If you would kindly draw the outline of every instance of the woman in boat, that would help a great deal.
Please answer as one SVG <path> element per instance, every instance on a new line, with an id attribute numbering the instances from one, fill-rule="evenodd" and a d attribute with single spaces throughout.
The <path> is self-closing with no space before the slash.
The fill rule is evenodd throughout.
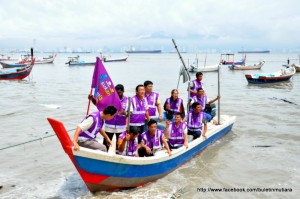
<path id="1" fill-rule="evenodd" d="M 97 150 L 106 151 L 107 151 L 106 147 L 102 144 L 98 142 L 97 143 L 96 137 L 98 133 L 100 133 L 108 143 L 110 145 L 111 145 L 111 141 L 105 132 L 102 128 L 103 124 L 103 120 L 109 120 L 113 118 L 117 111 L 117 109 L 113 106 L 107 106 L 103 111 L 99 112 L 94 112 L 85 117 L 82 122 L 78 125 L 75 131 L 73 139 L 74 149 L 75 150 L 79 150 L 79 146 Z"/>
<path id="2" fill-rule="evenodd" d="M 118 145 L 117 143 L 118 149 L 118 154 L 120 154 L 126 156 L 137 156 L 138 140 L 138 135 L 141 133 L 139 128 L 135 126 L 131 126 L 128 131 L 129 132 L 125 131 L 119 136 L 118 141 Z"/>
<path id="3" fill-rule="evenodd" d="M 172 122 L 170 125 L 170 121 L 166 121 L 166 128 L 164 132 L 165 138 L 168 139 L 168 144 L 170 148 L 170 149 L 174 149 L 184 146 L 187 148 L 188 148 L 188 142 L 187 127 L 187 123 L 183 121 L 183 119 L 180 113 L 176 113 L 175 116 L 175 122 Z"/>
<path id="4" fill-rule="evenodd" d="M 163 131 L 158 129 L 157 128 L 157 122 L 154 120 L 150 119 L 150 120 L 148 123 L 148 130 L 145 132 L 141 134 L 142 139 L 141 146 L 138 150 L 139 157 L 152 156 L 154 155 L 156 151 L 160 150 L 164 147 L 167 151 L 169 155 L 170 156 L 171 156 L 171 152 L 166 141 L 163 137 Z"/>
<path id="5" fill-rule="evenodd" d="M 171 92 L 171 97 L 166 99 L 165 103 L 164 104 L 164 108 L 165 112 L 163 114 L 163 120 L 169 120 L 173 122 L 174 122 L 174 114 L 179 113 L 183 116 L 181 117 L 185 117 L 185 113 L 183 103 L 183 99 L 179 98 L 178 95 L 178 91 L 177 89 L 173 89 Z"/>
<path id="6" fill-rule="evenodd" d="M 194 102 L 192 105 L 193 110 L 189 111 L 188 116 L 187 114 L 188 131 L 188 135 L 192 135 L 194 140 L 200 137 L 202 133 L 202 135 L 205 139 L 206 138 L 207 124 L 206 116 L 202 110 L 202 106 L 197 102 Z M 203 128 L 203 133 L 202 131 Z"/>

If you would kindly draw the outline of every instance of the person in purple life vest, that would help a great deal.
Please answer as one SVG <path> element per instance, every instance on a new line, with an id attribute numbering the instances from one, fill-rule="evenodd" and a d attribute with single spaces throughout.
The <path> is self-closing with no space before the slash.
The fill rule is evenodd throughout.
<path id="1" fill-rule="evenodd" d="M 109 120 L 113 118 L 117 111 L 117 109 L 113 106 L 107 106 L 103 111 L 99 112 L 94 112 L 85 117 L 82 122 L 78 125 L 75 131 L 73 139 L 74 149 L 75 150 L 79 150 L 81 146 L 82 147 L 98 150 L 104 151 L 106 152 L 107 151 L 106 146 L 98 142 L 97 143 L 96 137 L 99 132 L 109 144 L 110 145 L 111 145 L 111 141 L 103 129 L 102 129 L 104 121 L 102 120 Z"/>
<path id="2" fill-rule="evenodd" d="M 153 82 L 152 82 L 148 80 L 144 82 L 145 92 L 145 98 L 147 99 L 149 110 L 148 110 L 150 119 L 153 119 L 159 123 L 157 124 L 159 129 L 163 130 L 165 129 L 164 125 L 158 122 L 162 122 L 162 111 L 160 103 L 159 94 L 160 93 L 154 92 L 153 91 Z M 145 123 L 144 130 L 147 130 L 147 123 L 148 121 L 146 119 Z M 157 109 L 158 115 L 157 117 L 156 111 Z"/>
<path id="3" fill-rule="evenodd" d="M 122 110 L 119 110 L 117 114 L 115 115 L 113 119 L 109 120 L 106 120 L 104 125 L 106 134 L 107 134 L 111 141 L 115 133 L 116 136 L 116 143 L 118 140 L 118 138 L 120 134 L 126 130 L 127 123 L 128 123 L 126 115 L 128 110 L 128 104 L 130 103 L 127 97 L 125 96 L 124 95 L 124 86 L 120 84 L 119 84 L 115 86 L 115 89 L 117 92 L 121 102 Z M 103 143 L 108 150 L 109 146 L 105 139 L 104 138 Z"/>
<path id="4" fill-rule="evenodd" d="M 187 117 L 188 131 L 188 135 L 192 135 L 194 140 L 200 137 L 202 133 L 202 135 L 205 139 L 206 137 L 207 125 L 207 121 L 204 112 L 202 111 L 202 107 L 198 102 L 194 102 L 192 105 L 193 110 L 189 111 L 188 115 L 187 113 Z"/>
<path id="5" fill-rule="evenodd" d="M 203 88 L 203 81 L 202 83 L 203 76 L 202 72 L 197 72 L 196 75 L 196 79 L 191 82 L 190 87 L 190 99 L 197 95 L 197 89 L 199 88 Z"/>
<path id="6" fill-rule="evenodd" d="M 118 154 L 125 156 L 137 156 L 138 140 L 138 135 L 141 133 L 139 128 L 136 126 L 132 126 L 129 128 L 129 132 L 125 131 L 119 136 L 118 141 L 118 145 L 117 143 L 118 149 Z"/>
<path id="7" fill-rule="evenodd" d="M 164 138 L 163 137 L 163 131 L 158 129 L 157 128 L 157 122 L 154 120 L 150 119 L 150 120 L 148 123 L 148 130 L 145 132 L 141 134 L 142 140 L 140 148 L 138 149 L 138 153 L 139 157 L 146 157 L 155 155 L 155 152 L 162 149 L 164 145 L 164 147 L 167 151 L 169 155 L 170 156 L 171 156 L 171 152 L 169 148 L 168 144 Z"/>
<path id="8" fill-rule="evenodd" d="M 141 85 L 136 86 L 136 95 L 134 96 L 130 99 L 131 103 L 130 110 L 130 117 L 129 126 L 138 126 L 136 127 L 140 128 L 140 132 L 144 132 L 144 128 L 145 118 L 146 118 L 148 122 L 150 119 L 148 111 L 148 106 L 147 99 L 143 96 L 145 96 L 145 90 L 144 86 L 140 84 Z M 141 138 L 139 135 L 139 143 L 141 142 Z"/>
<path id="9" fill-rule="evenodd" d="M 183 119 L 180 113 L 176 113 L 175 116 L 175 122 L 170 123 L 170 121 L 166 121 L 166 128 L 164 132 L 165 138 L 168 139 L 168 144 L 170 149 L 176 149 L 182 146 L 186 146 L 184 147 L 188 148 L 188 142 L 187 127 L 187 123 L 183 121 Z"/>
<path id="10" fill-rule="evenodd" d="M 190 106 L 195 102 L 198 102 L 202 107 L 202 111 L 204 111 L 206 116 L 206 118 L 209 122 L 215 114 L 216 113 L 212 114 L 211 111 L 211 109 L 209 112 L 205 112 L 208 110 L 207 106 L 209 106 L 220 98 L 218 95 L 215 99 L 208 101 L 208 98 L 203 88 L 198 88 L 197 91 L 197 95 L 193 97 L 191 101 Z"/>
<path id="11" fill-rule="evenodd" d="M 182 117 L 185 117 L 184 105 L 183 104 L 183 99 L 179 98 L 178 95 L 178 91 L 177 89 L 173 89 L 171 92 L 171 97 L 166 99 L 165 103 L 164 104 L 164 108 L 165 112 L 163 114 L 163 120 L 169 120 L 173 122 L 174 122 L 174 114 L 179 113 L 181 113 Z"/>

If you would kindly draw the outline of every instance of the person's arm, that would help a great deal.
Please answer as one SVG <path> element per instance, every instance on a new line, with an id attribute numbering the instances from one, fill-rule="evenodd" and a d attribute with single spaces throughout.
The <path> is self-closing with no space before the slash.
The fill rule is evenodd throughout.
<path id="1" fill-rule="evenodd" d="M 207 128 L 207 124 L 205 122 L 202 135 L 206 140 L 206 134 Z"/>
<path id="2" fill-rule="evenodd" d="M 110 139 L 107 135 L 103 129 L 102 130 L 101 128 L 100 133 L 104 138 L 106 141 L 109 147 L 110 145 L 111 147 L 112 143 Z"/>
<path id="3" fill-rule="evenodd" d="M 94 117 L 89 116 L 89 117 L 85 119 L 79 124 L 78 124 L 73 137 L 74 150 L 79 150 L 80 148 L 78 144 L 78 138 L 81 131 L 85 131 L 89 129 L 92 125 L 94 121 L 93 118 Z"/>
<path id="4" fill-rule="evenodd" d="M 220 99 L 220 96 L 218 96 L 214 99 L 209 101 L 208 104 L 211 104 Z"/>
<path id="5" fill-rule="evenodd" d="M 151 149 L 145 144 L 144 140 L 142 140 L 141 143 L 141 147 L 144 147 L 146 150 L 147 154 L 152 154 L 153 153 Z"/>
<path id="6" fill-rule="evenodd" d="M 161 109 L 159 98 L 156 106 L 157 106 L 157 108 L 159 116 L 158 117 L 158 121 L 161 122 L 162 120 L 162 107 Z"/>
<path id="7" fill-rule="evenodd" d="M 188 147 L 188 135 L 185 131 L 184 136 L 184 142 L 183 147 L 184 145 L 187 149 Z"/>
<path id="8" fill-rule="evenodd" d="M 89 101 L 90 99 L 94 105 L 96 105 L 98 100 L 94 98 L 94 96 L 90 94 L 88 97 Z"/>
<path id="9" fill-rule="evenodd" d="M 167 151 L 170 157 L 171 155 L 171 150 L 169 148 L 167 141 L 161 137 L 161 141 L 163 142 L 164 146 L 164 147 Z"/>
<path id="10" fill-rule="evenodd" d="M 183 119 L 185 116 L 185 111 L 184 106 L 182 101 L 181 106 L 181 108 L 180 108 Z"/>
<path id="11" fill-rule="evenodd" d="M 118 151 L 122 153 L 124 150 L 126 143 L 129 139 L 129 135 L 130 136 L 126 131 L 126 137 L 125 135 L 124 139 L 121 139 L 119 136 L 118 141 Z"/>
<path id="12" fill-rule="evenodd" d="M 80 149 L 79 145 L 78 144 L 78 138 L 81 131 L 81 130 L 77 125 L 77 127 L 74 134 L 73 140 L 74 150 L 76 151 Z"/>
<path id="13" fill-rule="evenodd" d="M 170 135 L 169 134 L 169 128 L 170 122 L 168 119 L 166 122 L 166 127 L 164 131 L 164 135 L 166 139 L 169 139 Z"/>
<path id="14" fill-rule="evenodd" d="M 145 113 L 145 114 L 147 121 L 150 121 L 150 116 L 149 115 L 148 108 Z"/>

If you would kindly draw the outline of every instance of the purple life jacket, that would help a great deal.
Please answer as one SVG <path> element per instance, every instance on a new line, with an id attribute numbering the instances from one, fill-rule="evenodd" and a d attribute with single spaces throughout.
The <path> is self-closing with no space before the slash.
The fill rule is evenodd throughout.
<path id="1" fill-rule="evenodd" d="M 174 147 L 182 146 L 184 143 L 184 133 L 187 128 L 187 123 L 185 122 L 180 122 L 180 123 L 177 129 L 176 126 L 175 122 L 173 122 L 169 127 L 169 143 Z"/>
<path id="2" fill-rule="evenodd" d="M 126 156 L 126 152 L 127 152 L 127 156 L 136 156 L 136 154 L 138 143 L 138 137 L 137 137 L 133 140 L 129 140 L 127 141 L 123 152 L 122 153 L 118 152 L 118 154 L 125 156 Z M 125 139 L 126 133 L 126 131 L 124 132 L 118 137 L 122 139 L 122 140 Z"/>
<path id="3" fill-rule="evenodd" d="M 196 92 L 197 92 L 198 87 L 199 88 L 203 88 L 203 83 L 202 82 L 198 82 L 196 78 L 195 80 L 192 81 L 194 85 L 192 85 L 194 86 L 189 89 L 192 90 Z M 196 94 L 190 93 L 190 98 L 194 98 L 192 97 L 196 96 Z"/>
<path id="4" fill-rule="evenodd" d="M 143 98 L 142 102 L 135 94 L 135 96 L 131 98 L 131 105 L 133 110 L 132 114 L 130 118 L 130 125 L 133 126 L 139 126 L 144 125 L 145 121 L 146 113 L 147 108 L 148 110 L 148 104 L 146 98 Z"/>
<path id="5" fill-rule="evenodd" d="M 204 112 L 199 112 L 199 113 L 195 115 L 193 110 L 191 111 L 189 111 L 188 116 L 188 130 L 191 131 L 202 131 L 202 124 L 205 120 L 205 117 Z"/>
<path id="6" fill-rule="evenodd" d="M 194 102 L 198 102 L 202 107 L 202 111 L 203 109 L 204 111 L 205 107 L 207 100 L 207 96 L 206 95 L 202 95 L 200 99 L 197 95 L 192 98 Z"/>
<path id="7" fill-rule="evenodd" d="M 153 137 L 150 136 L 150 134 L 149 130 L 141 134 L 142 139 L 147 147 L 148 147 L 153 150 L 161 149 L 162 148 L 162 144 L 161 141 L 163 138 L 162 139 L 163 132 L 161 130 L 157 129 L 155 133 L 155 136 Z"/>
<path id="8" fill-rule="evenodd" d="M 120 129 L 121 128 L 126 128 L 126 117 L 125 115 L 117 114 L 110 120 L 106 120 L 105 123 L 105 127 Z M 124 96 L 122 100 L 121 101 L 122 110 L 126 111 L 126 110 L 128 106 L 128 98 Z"/>
<path id="9" fill-rule="evenodd" d="M 177 98 L 175 101 L 170 98 L 172 97 L 166 99 L 166 103 L 170 104 L 170 110 L 174 111 L 174 115 L 176 113 L 181 113 L 180 111 L 181 105 L 183 102 L 184 101 L 180 98 Z"/>
<path id="10" fill-rule="evenodd" d="M 156 115 L 156 102 L 158 101 L 159 95 L 159 94 L 155 92 L 151 92 L 149 96 L 148 97 L 145 93 L 145 97 L 147 100 L 148 105 L 149 109 L 148 108 L 149 116 L 151 117 L 155 117 Z"/>
<path id="11" fill-rule="evenodd" d="M 94 121 L 92 125 L 89 129 L 85 131 L 81 131 L 79 135 L 79 140 L 82 139 L 95 139 L 97 134 L 101 129 L 103 125 L 103 121 L 101 117 L 100 116 L 100 112 L 94 112 L 84 118 L 84 120 L 91 116 L 93 117 L 93 121 Z"/>

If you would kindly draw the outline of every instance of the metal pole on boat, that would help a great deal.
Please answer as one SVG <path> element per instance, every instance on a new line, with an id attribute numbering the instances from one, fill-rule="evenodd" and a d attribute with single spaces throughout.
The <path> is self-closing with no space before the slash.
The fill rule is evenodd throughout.
<path id="1" fill-rule="evenodd" d="M 128 118 L 127 121 L 128 119 L 127 131 L 129 134 L 130 127 L 129 123 L 130 125 L 130 115 L 131 101 L 131 97 L 129 97 L 127 98 L 128 102 L 128 107 L 127 114 Z M 126 157 L 128 154 L 128 143 L 126 143 Z"/>
<path id="2" fill-rule="evenodd" d="M 220 63 L 218 66 L 218 97 L 221 97 L 220 96 Z M 218 123 L 220 126 L 220 98 L 219 98 L 218 103 Z"/>
<path id="3" fill-rule="evenodd" d="M 184 61 L 183 58 L 182 58 L 180 53 L 178 49 L 174 39 L 172 39 L 172 41 L 178 54 L 181 61 L 183 65 L 184 69 L 186 72 L 188 76 L 188 98 L 187 103 L 188 101 L 187 106 L 187 113 L 189 110 L 189 103 L 190 87 L 190 75 L 188 71 Z"/>

